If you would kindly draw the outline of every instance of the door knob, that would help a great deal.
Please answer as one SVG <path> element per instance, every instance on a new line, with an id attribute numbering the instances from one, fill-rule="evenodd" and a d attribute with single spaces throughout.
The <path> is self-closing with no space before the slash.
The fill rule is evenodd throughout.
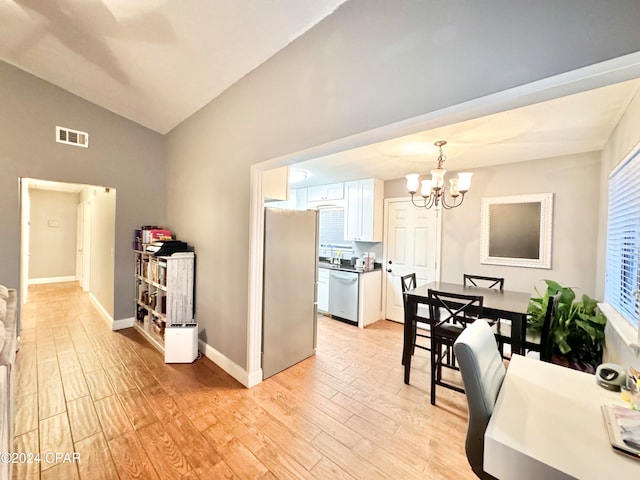
<path id="1" fill-rule="evenodd" d="M 387 269 L 387 271 L 388 273 L 392 273 L 392 269 Z"/>

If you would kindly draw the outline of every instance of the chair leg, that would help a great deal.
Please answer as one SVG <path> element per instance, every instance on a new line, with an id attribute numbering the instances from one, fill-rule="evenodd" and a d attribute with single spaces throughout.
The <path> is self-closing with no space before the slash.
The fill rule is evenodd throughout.
<path id="1" fill-rule="evenodd" d="M 413 322 L 413 338 L 412 351 L 412 355 L 416 354 L 415 353 L 415 346 L 417 342 L 417 322 Z"/>
<path id="2" fill-rule="evenodd" d="M 436 378 L 438 366 L 437 363 L 437 354 L 436 356 L 437 347 L 432 336 L 430 355 L 431 353 L 431 378 L 430 401 L 431 405 L 436 405 Z"/>
<path id="3" fill-rule="evenodd" d="M 504 359 L 504 342 L 501 331 L 501 322 L 499 318 L 497 321 L 497 333 L 496 338 L 500 354 Z"/>

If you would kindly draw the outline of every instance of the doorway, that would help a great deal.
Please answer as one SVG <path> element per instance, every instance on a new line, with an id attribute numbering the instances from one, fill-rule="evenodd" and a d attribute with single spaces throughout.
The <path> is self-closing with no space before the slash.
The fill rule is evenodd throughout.
<path id="1" fill-rule="evenodd" d="M 37 283 L 53 283 L 67 281 L 78 281 L 83 290 L 89 293 L 91 301 L 97 305 L 107 320 L 113 317 L 115 216 L 116 189 L 93 185 L 67 183 L 28 178 L 20 178 L 21 204 L 21 275 L 22 303 L 27 301 L 28 284 Z"/>
<path id="2" fill-rule="evenodd" d="M 387 226 L 385 234 L 385 286 L 384 290 L 385 306 L 385 317 L 389 320 L 404 322 L 404 311 L 400 277 L 412 273 L 416 274 L 417 284 L 421 285 L 437 280 L 439 276 L 439 271 L 441 216 L 441 210 L 418 208 L 406 199 L 387 199 L 385 203 L 385 225 Z"/>

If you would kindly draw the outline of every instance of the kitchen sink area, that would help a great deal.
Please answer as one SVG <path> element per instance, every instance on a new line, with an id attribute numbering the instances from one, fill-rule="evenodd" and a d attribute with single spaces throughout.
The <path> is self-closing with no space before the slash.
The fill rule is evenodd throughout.
<path id="1" fill-rule="evenodd" d="M 318 311 L 334 318 L 357 326 L 361 328 L 378 320 L 380 316 L 381 304 L 382 268 L 381 264 L 372 263 L 373 268 L 366 269 L 362 267 L 353 265 L 350 260 L 342 260 L 338 263 L 334 263 L 328 258 L 320 257 L 318 264 L 318 289 L 317 293 Z"/>
<path id="2" fill-rule="evenodd" d="M 382 303 L 383 293 L 382 288 L 383 272 L 382 265 L 374 260 L 382 258 L 383 225 L 384 181 L 375 177 L 329 184 L 311 185 L 299 188 L 290 188 L 287 200 L 270 202 L 268 206 L 292 210 L 318 209 L 318 230 L 317 253 L 318 263 L 316 300 L 317 312 L 362 328 L 383 318 Z"/>

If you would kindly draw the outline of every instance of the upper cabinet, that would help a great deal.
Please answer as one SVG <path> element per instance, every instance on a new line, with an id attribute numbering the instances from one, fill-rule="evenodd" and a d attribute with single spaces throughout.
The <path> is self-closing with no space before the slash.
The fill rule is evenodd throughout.
<path id="1" fill-rule="evenodd" d="M 344 195 L 344 183 L 336 183 L 332 184 L 310 187 L 308 187 L 307 192 L 307 202 L 314 202 L 330 200 L 339 200 L 343 199 Z"/>
<path id="2" fill-rule="evenodd" d="M 345 239 L 355 241 L 381 242 L 383 238 L 383 210 L 384 182 L 379 179 L 366 179 L 344 183 L 345 197 Z"/>

